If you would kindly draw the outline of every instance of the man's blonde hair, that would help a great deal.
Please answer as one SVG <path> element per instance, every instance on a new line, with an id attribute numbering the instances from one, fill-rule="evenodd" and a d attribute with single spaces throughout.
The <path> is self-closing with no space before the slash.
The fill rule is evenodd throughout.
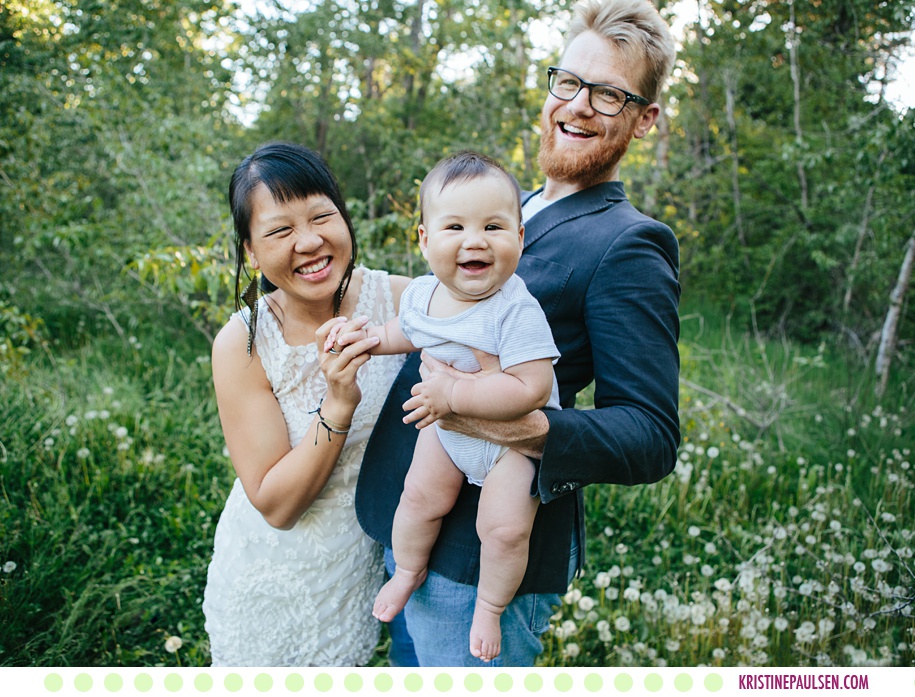
<path id="1" fill-rule="evenodd" d="M 603 37 L 621 51 L 633 65 L 642 66 L 641 80 L 637 87 L 639 94 L 653 102 L 657 102 L 664 84 L 672 69 L 676 54 L 674 41 L 667 24 L 650 0 L 584 0 L 575 7 L 575 15 L 567 36 L 566 48 L 580 34 L 590 31 Z"/>

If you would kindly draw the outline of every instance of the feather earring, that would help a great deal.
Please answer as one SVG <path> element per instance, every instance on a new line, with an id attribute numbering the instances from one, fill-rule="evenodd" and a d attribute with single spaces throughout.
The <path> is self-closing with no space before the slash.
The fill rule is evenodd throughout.
<path id="1" fill-rule="evenodd" d="M 247 355 L 251 356 L 252 349 L 255 335 L 258 315 L 258 279 L 256 273 L 245 289 L 242 295 L 242 299 L 244 303 L 250 310 L 250 315 L 248 321 Z"/>

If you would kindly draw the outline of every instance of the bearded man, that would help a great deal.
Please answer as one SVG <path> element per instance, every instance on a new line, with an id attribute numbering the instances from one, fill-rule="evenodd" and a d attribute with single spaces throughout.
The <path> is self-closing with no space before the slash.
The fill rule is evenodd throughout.
<path id="1" fill-rule="evenodd" d="M 618 171 L 631 139 L 647 136 L 661 112 L 657 100 L 674 61 L 674 45 L 667 26 L 649 0 L 590 0 L 578 6 L 559 65 L 548 68 L 548 90 L 542 111 L 540 165 L 547 180 L 542 188 L 526 196 L 524 205 L 525 247 L 517 272 L 544 309 L 561 357 L 555 366 L 562 410 L 538 410 L 517 421 L 492 422 L 451 415 L 439 421 L 442 427 L 483 438 L 519 451 L 534 460 L 537 470 L 531 493 L 541 502 L 531 537 L 528 567 L 518 593 L 502 615 L 502 653 L 489 665 L 531 666 L 542 649 L 540 638 L 575 572 L 582 568 L 584 549 L 583 486 L 598 483 L 632 485 L 657 481 L 673 471 L 680 438 L 678 414 L 679 252 L 676 237 L 666 226 L 638 212 L 628 201 Z M 481 661 L 470 654 L 468 638 L 474 609 L 480 546 L 474 527 L 480 488 L 465 484 L 457 505 L 446 517 L 430 560 L 427 580 L 412 596 L 400 620 L 392 624 L 392 665 L 481 666 Z M 366 532 L 387 547 L 386 564 L 392 573 L 391 524 L 413 451 L 416 430 L 402 425 L 403 407 L 418 379 L 449 368 L 424 355 L 421 367 L 414 353 L 394 385 L 368 445 L 357 489 L 357 514 Z M 575 410 L 576 394 L 594 380 L 594 410 Z M 498 360 L 481 354 L 482 371 L 499 370 Z"/>

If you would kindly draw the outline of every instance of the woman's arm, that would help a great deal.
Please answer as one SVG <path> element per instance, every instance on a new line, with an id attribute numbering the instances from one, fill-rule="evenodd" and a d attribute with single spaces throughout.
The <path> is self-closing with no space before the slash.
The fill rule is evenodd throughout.
<path id="1" fill-rule="evenodd" d="M 317 432 L 317 439 L 307 437 L 295 448 L 291 447 L 284 417 L 255 350 L 250 358 L 246 354 L 247 330 L 242 322 L 234 318 L 218 334 L 213 346 L 213 376 L 221 424 L 233 465 L 249 499 L 270 525 L 283 529 L 290 529 L 321 493 L 333 470 L 346 439 L 345 434 L 329 433 L 314 416 L 309 432 Z M 369 342 L 357 342 L 338 355 L 320 354 L 321 366 L 327 378 L 328 390 L 320 409 L 325 420 L 348 429 L 361 394 L 355 380 L 356 370 L 369 359 Z M 332 324 L 328 322 L 317 331 L 317 340 L 321 346 Z"/>

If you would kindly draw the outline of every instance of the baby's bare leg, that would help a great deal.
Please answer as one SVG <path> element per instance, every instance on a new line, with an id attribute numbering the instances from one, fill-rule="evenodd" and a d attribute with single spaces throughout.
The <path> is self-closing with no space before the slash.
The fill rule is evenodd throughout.
<path id="1" fill-rule="evenodd" d="M 414 457 L 406 478 L 403 493 L 395 513 L 392 532 L 392 546 L 396 567 L 395 574 L 378 592 L 372 614 L 381 621 L 389 622 L 402 610 L 411 595 L 425 580 L 429 555 L 439 533 L 443 516 L 450 511 L 458 497 L 464 478 L 442 446 L 434 426 L 421 429 L 415 448 Z"/>
<path id="2" fill-rule="evenodd" d="M 511 601 L 520 584 L 527 566 L 530 535 L 539 502 L 538 498 L 530 496 L 530 487 L 535 471 L 534 465 L 528 458 L 511 449 L 495 464 L 483 482 L 477 517 L 477 530 L 482 543 L 480 577 L 470 639 L 470 653 L 486 662 L 498 656 L 501 650 L 500 618 L 505 608 Z"/>

